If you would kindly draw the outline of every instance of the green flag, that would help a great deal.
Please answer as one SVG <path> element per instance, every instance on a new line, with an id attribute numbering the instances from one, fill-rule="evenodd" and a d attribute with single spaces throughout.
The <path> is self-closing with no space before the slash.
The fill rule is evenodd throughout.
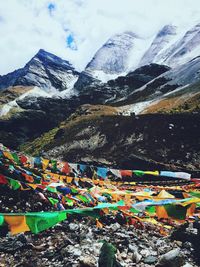
<path id="1" fill-rule="evenodd" d="M 16 190 L 21 187 L 20 181 L 19 183 L 18 181 L 11 179 L 8 180 L 10 185 L 13 190 Z"/>
<path id="2" fill-rule="evenodd" d="M 29 227 L 31 231 L 31 232 L 36 234 L 44 230 L 48 229 L 53 226 L 62 221 L 66 219 L 66 212 L 64 211 L 62 212 L 44 212 L 46 213 L 41 212 L 36 214 L 26 214 L 26 222 Z"/>
<path id="3" fill-rule="evenodd" d="M 168 204 L 169 205 L 164 205 L 164 207 L 166 210 L 169 217 L 180 220 L 185 220 L 186 216 L 187 210 L 190 205 L 188 205 L 184 207 L 180 205 Z"/>
<path id="4" fill-rule="evenodd" d="M 48 198 L 52 205 L 54 205 L 58 203 L 60 201 L 51 197 L 50 197 Z"/>
<path id="5" fill-rule="evenodd" d="M 12 156 L 16 164 L 20 164 L 20 161 L 18 155 L 16 153 L 12 153 Z"/>
<path id="6" fill-rule="evenodd" d="M 4 221 L 4 216 L 0 215 L 0 226 L 3 225 Z"/>
<path id="7" fill-rule="evenodd" d="M 134 170 L 133 172 L 136 176 L 141 177 L 144 175 L 144 171 L 138 170 Z"/>

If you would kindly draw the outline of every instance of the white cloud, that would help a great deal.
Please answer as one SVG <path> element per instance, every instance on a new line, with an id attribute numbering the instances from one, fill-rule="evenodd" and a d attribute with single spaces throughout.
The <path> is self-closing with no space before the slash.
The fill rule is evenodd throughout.
<path id="1" fill-rule="evenodd" d="M 40 48 L 44 49 L 72 62 L 79 70 L 83 69 L 99 47 L 112 35 L 127 30 L 131 30 L 146 38 L 151 37 L 164 25 L 169 23 L 173 23 L 181 27 L 188 28 L 198 22 L 200 10 L 199 0 L 98 0 L 8 0 L 0 2 L 0 34 L 1 38 L 0 43 L 0 74 L 4 74 L 18 68 L 23 66 Z M 66 39 L 70 32 L 73 35 L 77 50 L 70 49 L 66 44 Z M 56 7 L 50 11 L 48 7 L 51 2 Z"/>

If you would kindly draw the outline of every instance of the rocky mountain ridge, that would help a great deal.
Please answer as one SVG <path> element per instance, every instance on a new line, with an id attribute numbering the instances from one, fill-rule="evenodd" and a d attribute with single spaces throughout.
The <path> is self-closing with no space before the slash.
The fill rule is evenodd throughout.
<path id="1" fill-rule="evenodd" d="M 70 90 L 73 86 L 78 77 L 79 74 L 69 62 L 62 59 L 50 53 L 40 49 L 36 55 L 26 64 L 24 68 L 19 69 L 4 76 L 0 76 L 0 89 L 4 89 L 13 86 L 37 86 L 44 89 L 48 92 L 52 90 L 56 90 L 61 91 L 66 90 Z"/>

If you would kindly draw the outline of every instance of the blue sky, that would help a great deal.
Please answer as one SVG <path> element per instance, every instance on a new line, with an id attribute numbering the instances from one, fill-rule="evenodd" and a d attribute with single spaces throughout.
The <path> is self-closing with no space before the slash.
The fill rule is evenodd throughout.
<path id="1" fill-rule="evenodd" d="M 187 29 L 199 21 L 200 7 L 199 0 L 56 0 L 52 1 L 46 0 L 7 0 L 1 1 L 0 16 L 0 34 L 1 38 L 0 45 L 0 56 L 1 60 L 0 69 L 0 75 L 7 73 L 25 65 L 30 58 L 34 56 L 40 48 L 44 49 L 70 61 L 78 70 L 82 70 L 95 53 L 110 36 L 125 31 L 133 31 L 142 38 L 152 38 L 163 25 L 171 23 Z"/>
<path id="2" fill-rule="evenodd" d="M 73 34 L 70 33 L 66 38 L 66 41 L 67 47 L 73 50 L 77 50 L 77 48 Z"/>
<path id="3" fill-rule="evenodd" d="M 49 11 L 50 15 L 53 15 L 53 11 L 57 8 L 56 7 L 55 3 L 50 2 L 47 7 Z"/>

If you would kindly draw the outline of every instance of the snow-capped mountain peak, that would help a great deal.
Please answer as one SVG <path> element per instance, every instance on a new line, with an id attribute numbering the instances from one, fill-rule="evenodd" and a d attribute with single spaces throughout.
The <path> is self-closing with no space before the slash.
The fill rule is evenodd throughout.
<path id="1" fill-rule="evenodd" d="M 171 44 L 171 43 L 177 34 L 177 27 L 173 25 L 165 25 L 158 33 L 151 44 L 149 48 L 144 54 L 142 57 L 140 62 L 139 65 L 140 66 L 146 65 L 157 61 L 157 59 L 156 59 L 163 49 L 166 49 L 167 46 Z"/>
<path id="2" fill-rule="evenodd" d="M 136 68 L 140 59 L 147 47 L 148 41 L 141 38 L 133 32 L 129 31 L 125 31 L 125 32 L 115 35 L 108 39 L 96 53 L 92 59 L 87 65 L 85 69 L 80 76 L 75 86 L 78 90 L 82 90 L 80 85 L 84 82 L 84 86 L 86 84 L 85 81 L 91 81 L 93 78 L 97 81 L 106 82 L 109 80 L 117 78 L 119 76 L 123 76 L 127 74 L 131 70 Z"/>
<path id="3" fill-rule="evenodd" d="M 134 41 L 137 37 L 134 33 L 130 32 L 125 32 L 121 34 L 117 34 L 109 39 L 96 53 L 93 58 L 87 66 L 85 71 L 102 71 L 107 74 L 118 74 L 122 73 L 127 70 L 127 65 L 130 53 L 134 45 Z"/>
<path id="4" fill-rule="evenodd" d="M 173 67 L 183 64 L 195 57 L 200 55 L 200 23 L 187 31 L 183 36 L 162 54 L 161 53 L 160 58 L 157 59 L 159 60 L 163 60 L 164 63 Z"/>

